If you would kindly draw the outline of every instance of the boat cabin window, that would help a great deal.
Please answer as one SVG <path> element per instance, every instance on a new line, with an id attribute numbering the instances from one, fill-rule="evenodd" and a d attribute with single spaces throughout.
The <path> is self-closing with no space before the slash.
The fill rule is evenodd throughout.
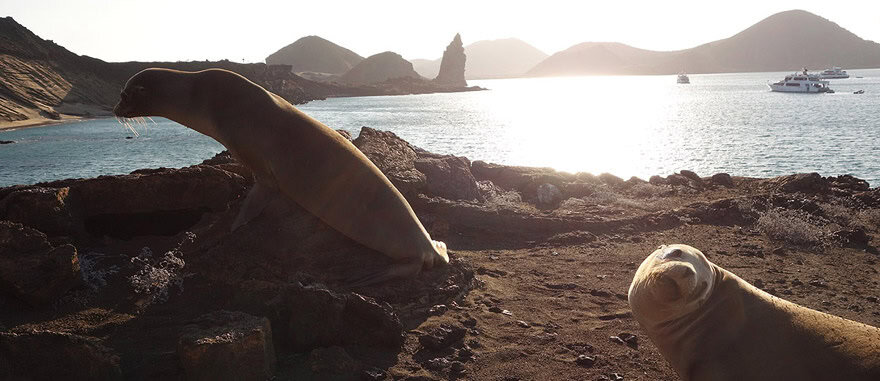
<path id="1" fill-rule="evenodd" d="M 806 78 L 802 77 L 794 77 L 794 80 L 806 80 Z"/>
<path id="2" fill-rule="evenodd" d="M 786 83 L 786 86 L 798 87 L 801 85 L 798 83 Z"/>

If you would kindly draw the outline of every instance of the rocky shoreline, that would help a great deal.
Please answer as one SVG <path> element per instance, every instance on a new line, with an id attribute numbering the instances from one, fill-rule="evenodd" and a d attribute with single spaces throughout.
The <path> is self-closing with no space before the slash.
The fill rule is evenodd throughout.
<path id="1" fill-rule="evenodd" d="M 469 379 L 506 380 L 553 379 L 646 380 L 677 379 L 630 315 L 625 293 L 638 263 L 659 244 L 682 242 L 703 250 L 710 259 L 768 292 L 809 307 L 875 326 L 880 325 L 877 238 L 880 230 L 880 190 L 852 176 L 823 177 L 812 173 L 761 179 L 717 174 L 705 177 L 686 170 L 664 177 L 622 179 L 609 174 L 565 173 L 546 168 L 511 167 L 423 151 L 390 133 L 364 127 L 354 142 L 405 195 L 431 234 L 449 245 L 452 263 L 413 279 L 357 289 L 348 288 L 346 280 L 388 264 L 388 259 L 345 238 L 294 204 L 271 209 L 234 233 L 228 230 L 252 181 L 249 171 L 225 153 L 183 169 L 142 169 L 129 174 L 0 188 L 0 378 L 186 379 L 283 379 L 398 380 Z"/>

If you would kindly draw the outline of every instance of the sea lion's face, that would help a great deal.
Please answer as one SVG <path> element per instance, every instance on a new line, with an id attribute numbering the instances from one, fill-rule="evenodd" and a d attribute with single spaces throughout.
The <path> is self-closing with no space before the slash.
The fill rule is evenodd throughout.
<path id="1" fill-rule="evenodd" d="M 168 102 L 172 97 L 173 84 L 176 78 L 171 70 L 159 69 L 146 69 L 130 77 L 120 95 L 120 100 L 114 109 L 114 114 L 118 117 L 131 118 L 145 116 L 163 116 Z"/>
<path id="2" fill-rule="evenodd" d="M 678 318 L 698 309 L 711 293 L 715 278 L 714 268 L 701 251 L 690 246 L 677 244 L 661 246 L 644 260 L 637 271 L 629 290 L 629 300 L 634 316 L 643 325 L 653 325 Z"/>

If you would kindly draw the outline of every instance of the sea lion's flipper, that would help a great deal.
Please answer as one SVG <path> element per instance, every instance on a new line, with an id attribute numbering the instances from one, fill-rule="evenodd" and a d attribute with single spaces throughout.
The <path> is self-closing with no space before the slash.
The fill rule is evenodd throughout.
<path id="1" fill-rule="evenodd" d="M 265 209 L 267 205 L 280 196 L 280 193 L 275 190 L 265 186 L 260 185 L 260 183 L 256 183 L 248 193 L 244 200 L 241 208 L 231 227 L 231 232 L 246 224 L 260 214 Z"/>
<path id="2" fill-rule="evenodd" d="M 349 286 L 357 288 L 385 282 L 393 279 L 404 278 L 410 278 L 418 275 L 422 267 L 422 262 L 418 260 L 415 260 L 406 262 L 393 264 L 390 267 L 374 273 L 368 274 L 359 278 L 353 278 L 348 281 Z"/>

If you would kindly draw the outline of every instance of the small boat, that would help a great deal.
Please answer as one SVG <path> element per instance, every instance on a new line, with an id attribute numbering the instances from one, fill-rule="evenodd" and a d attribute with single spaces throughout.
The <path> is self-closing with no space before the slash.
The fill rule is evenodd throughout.
<path id="1" fill-rule="evenodd" d="M 818 74 L 809 74 L 805 68 L 802 73 L 795 73 L 787 76 L 781 81 L 772 84 L 768 83 L 771 91 L 778 92 L 809 93 L 834 93 L 828 86 L 829 82 L 821 79 Z"/>
<path id="2" fill-rule="evenodd" d="M 677 83 L 680 84 L 688 84 L 690 83 L 689 78 L 686 74 L 682 73 L 679 73 L 677 77 Z"/>
<path id="3" fill-rule="evenodd" d="M 839 67 L 834 67 L 823 71 L 818 75 L 822 79 L 845 79 L 850 77 L 848 73 Z"/>
<path id="4" fill-rule="evenodd" d="M 858 90 L 852 93 L 855 94 L 864 94 L 865 91 L 860 89 L 861 90 Z"/>

